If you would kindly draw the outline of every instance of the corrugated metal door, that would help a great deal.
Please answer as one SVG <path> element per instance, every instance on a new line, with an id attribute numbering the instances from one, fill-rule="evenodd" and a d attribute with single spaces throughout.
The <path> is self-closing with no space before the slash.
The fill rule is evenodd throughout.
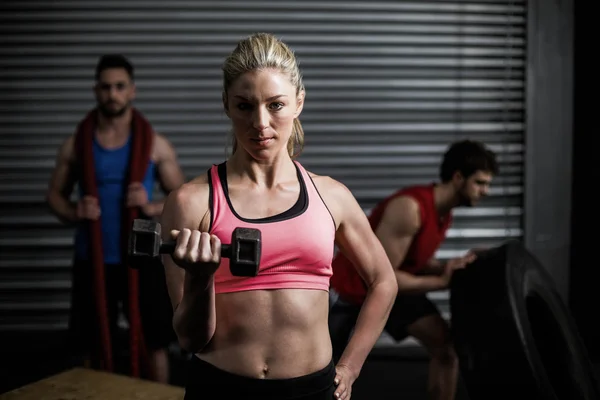
<path id="1" fill-rule="evenodd" d="M 0 167 L 3 178 L 0 187 L 0 294 L 0 331 L 61 331 L 67 327 L 73 228 L 62 226 L 47 210 L 43 198 L 58 145 L 73 132 L 77 122 L 94 104 L 92 90 L 95 63 L 102 53 L 120 52 L 131 58 L 137 70 L 138 106 L 175 145 L 187 178 L 203 173 L 211 164 L 224 159 L 228 126 L 220 101 L 220 65 L 239 38 L 256 31 L 276 32 L 295 49 L 304 72 L 308 98 L 302 120 L 307 136 L 302 162 L 315 173 L 330 175 L 348 185 L 366 211 L 398 187 L 435 180 L 442 152 L 451 141 L 465 137 L 486 141 L 500 155 L 502 174 L 495 182 L 491 197 L 479 208 L 456 210 L 456 222 L 438 256 L 447 258 L 472 247 L 499 243 L 509 237 L 521 237 L 523 157 L 525 22 L 525 1 L 385 1 L 371 2 L 275 1 L 74 1 L 2 1 L 2 94 L 0 101 Z M 447 292 L 431 294 L 447 310 Z"/>

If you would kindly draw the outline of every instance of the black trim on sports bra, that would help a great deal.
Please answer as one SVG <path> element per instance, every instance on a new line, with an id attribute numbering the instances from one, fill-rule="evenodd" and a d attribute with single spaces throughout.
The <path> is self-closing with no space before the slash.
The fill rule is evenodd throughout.
<path id="1" fill-rule="evenodd" d="M 213 224 L 214 217 L 214 213 L 213 186 L 211 172 L 211 171 L 210 167 L 207 172 L 208 183 L 209 191 L 209 201 L 210 219 L 208 232 L 211 232 Z"/>
<path id="2" fill-rule="evenodd" d="M 315 183 L 314 184 L 314 179 L 308 174 L 310 180 L 315 190 L 319 196 L 324 206 L 327 210 L 331 218 L 333 224 L 334 230 L 335 232 L 337 229 L 337 224 L 334 217 L 326 203 L 323 198 Z"/>
<path id="3" fill-rule="evenodd" d="M 256 219 L 242 218 L 234 209 L 230 200 L 228 191 L 226 167 L 226 161 L 218 165 L 218 173 L 222 188 L 229 207 L 231 211 L 235 216 L 237 218 L 245 222 L 254 223 L 269 223 L 278 222 L 293 218 L 298 216 L 305 212 L 308 207 L 308 195 L 306 185 L 302 176 L 302 174 L 298 166 L 294 164 L 297 172 L 297 176 L 300 184 L 300 191 L 298 199 L 292 207 L 282 213 L 268 217 Z"/>

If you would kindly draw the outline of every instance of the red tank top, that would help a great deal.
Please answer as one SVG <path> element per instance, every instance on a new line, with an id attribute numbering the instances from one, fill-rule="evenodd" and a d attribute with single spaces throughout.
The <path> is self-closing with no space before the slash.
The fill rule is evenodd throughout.
<path id="1" fill-rule="evenodd" d="M 374 232 L 377 228 L 387 205 L 393 199 L 400 196 L 410 196 L 419 203 L 421 227 L 415 235 L 402 264 L 394 267 L 411 273 L 415 273 L 422 269 L 434 255 L 439 246 L 445 238 L 447 230 L 452 221 L 451 213 L 443 219 L 439 216 L 435 206 L 433 191 L 434 184 L 421 186 L 415 186 L 402 189 L 387 197 L 375 207 L 369 217 L 369 222 Z M 342 253 L 338 252 L 332 263 L 333 275 L 330 280 L 331 286 L 346 301 L 356 304 L 361 304 L 364 300 L 367 290 L 366 286 L 353 265 Z"/>

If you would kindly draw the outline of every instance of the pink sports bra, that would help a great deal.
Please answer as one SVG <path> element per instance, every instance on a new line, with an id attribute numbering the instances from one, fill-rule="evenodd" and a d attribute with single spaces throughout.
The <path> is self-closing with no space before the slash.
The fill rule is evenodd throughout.
<path id="1" fill-rule="evenodd" d="M 229 244 L 233 230 L 237 227 L 253 228 L 261 230 L 262 248 L 258 275 L 254 277 L 240 277 L 231 275 L 228 258 L 222 258 L 221 263 L 215 274 L 215 293 L 223 293 L 254 290 L 283 289 L 311 289 L 329 291 L 329 278 L 332 274 L 331 265 L 334 253 L 335 224 L 331 215 L 306 170 L 299 163 L 295 162 L 300 188 L 300 194 L 296 203 L 288 210 L 278 215 L 259 219 L 249 219 L 239 216 L 233 208 L 229 198 L 226 175 L 226 164 L 213 165 L 209 172 L 211 220 L 210 233 L 218 236 L 222 243 Z"/>

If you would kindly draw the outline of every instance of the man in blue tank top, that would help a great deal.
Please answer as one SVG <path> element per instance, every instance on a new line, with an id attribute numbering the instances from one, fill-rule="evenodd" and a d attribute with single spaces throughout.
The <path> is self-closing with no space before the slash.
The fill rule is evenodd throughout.
<path id="1" fill-rule="evenodd" d="M 70 321 L 70 331 L 74 335 L 71 343 L 87 358 L 93 350 L 92 339 L 98 330 L 94 316 L 92 270 L 90 264 L 89 231 L 86 227 L 86 221 L 100 220 L 102 253 L 105 266 L 106 299 L 113 349 L 117 348 L 120 339 L 118 326 L 119 306 L 128 317 L 127 296 L 127 269 L 122 258 L 122 216 L 124 207 L 137 207 L 141 215 L 150 219 L 161 215 L 164 199 L 153 199 L 155 183 L 159 183 L 165 195 L 184 183 L 184 175 L 178 163 L 175 149 L 163 135 L 153 132 L 149 161 L 143 181 L 128 183 L 128 171 L 130 164 L 132 141 L 132 103 L 135 97 L 134 68 L 125 57 L 118 55 L 108 55 L 100 58 L 96 70 L 94 91 L 97 103 L 95 111 L 97 120 L 93 134 L 92 151 L 98 197 L 84 196 L 81 187 L 78 162 L 84 161 L 75 146 L 75 135 L 69 136 L 60 147 L 49 185 L 47 200 L 52 212 L 63 222 L 76 225 L 73 277 L 73 291 Z M 171 326 L 172 311 L 166 288 L 164 271 L 161 265 L 152 265 L 139 272 L 139 303 L 142 331 L 149 354 L 154 377 L 160 382 L 168 382 L 168 359 L 167 346 L 175 339 Z M 70 200 L 76 183 L 80 189 L 75 204 Z"/>

